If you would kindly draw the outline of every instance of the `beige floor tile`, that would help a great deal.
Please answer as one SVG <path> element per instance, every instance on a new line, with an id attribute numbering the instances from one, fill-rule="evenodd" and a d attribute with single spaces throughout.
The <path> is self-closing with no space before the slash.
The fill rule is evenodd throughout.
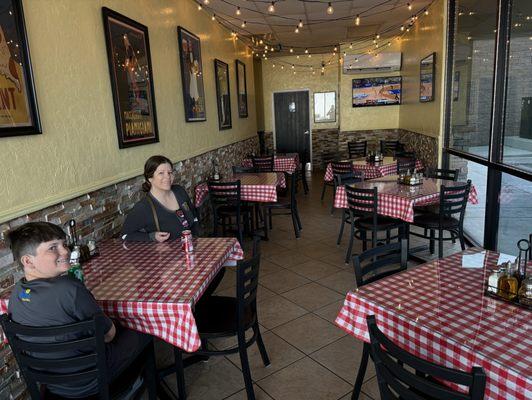
<path id="1" fill-rule="evenodd" d="M 371 397 L 370 397 L 363 393 L 361 393 L 359 397 L 359 400 L 377 400 L 381 398 L 379 397 L 378 399 L 374 399 Z M 348 394 L 340 399 L 338 400 L 351 400 L 352 394 L 353 393 L 348 393 Z"/>
<path id="2" fill-rule="evenodd" d="M 269 274 L 263 277 L 258 277 L 262 285 L 276 293 L 282 293 L 298 287 L 310 282 L 309 280 L 302 276 L 288 270 L 284 270 Z"/>
<path id="3" fill-rule="evenodd" d="M 267 394 L 261 388 L 254 384 L 253 387 L 254 387 L 254 391 L 255 399 L 258 400 L 272 400 L 272 398 Z M 248 399 L 246 390 L 242 388 L 242 390 L 235 394 L 230 396 L 223 400 L 246 400 Z"/>
<path id="4" fill-rule="evenodd" d="M 265 257 L 261 259 L 259 277 L 262 277 L 267 275 L 271 273 L 282 271 L 284 268 L 270 261 L 266 258 Z"/>
<path id="5" fill-rule="evenodd" d="M 343 298 L 343 296 L 332 290 L 313 282 L 308 284 L 307 284 L 286 292 L 281 295 L 309 311 L 315 310 Z"/>
<path id="6" fill-rule="evenodd" d="M 261 301 L 265 299 L 273 296 L 277 294 L 259 284 L 258 287 L 257 297 L 257 301 Z M 216 290 L 215 295 L 224 296 L 236 297 L 236 286 L 234 286 L 220 291 Z"/>
<path id="7" fill-rule="evenodd" d="M 296 362 L 276 373 L 259 381 L 257 384 L 276 400 L 335 400 L 348 393 L 351 389 L 350 385 L 314 361 L 308 358 L 305 358 Z"/>
<path id="8" fill-rule="evenodd" d="M 223 278 L 222 280 L 216 289 L 214 293 L 219 293 L 217 292 L 223 291 L 229 288 L 237 286 L 236 285 L 236 272 L 234 267 L 226 267 L 225 273 Z"/>
<path id="9" fill-rule="evenodd" d="M 287 323 L 272 329 L 273 332 L 303 352 L 309 354 L 325 346 L 346 335 L 341 329 L 313 314 L 307 314 L 303 316 Z"/>
<path id="10" fill-rule="evenodd" d="M 258 314 L 259 322 L 268 329 L 271 329 L 301 316 L 307 313 L 305 309 L 280 296 L 274 296 L 258 302 Z"/>
<path id="11" fill-rule="evenodd" d="M 295 272 L 309 279 L 314 280 L 318 280 L 325 277 L 333 274 L 336 272 L 341 271 L 341 269 L 327 263 L 317 260 L 313 259 L 304 263 L 293 266 L 289 268 L 292 272 Z"/>
<path id="12" fill-rule="evenodd" d="M 354 290 L 356 287 L 355 277 L 354 272 L 342 270 L 342 271 L 336 273 L 323 278 L 318 280 L 318 283 L 324 286 L 336 291 L 341 294 L 345 297 L 348 291 Z"/>
<path id="13" fill-rule="evenodd" d="M 330 254 L 331 250 L 334 250 L 336 246 L 333 247 L 330 245 L 319 243 L 313 243 L 313 244 L 299 248 L 299 251 L 309 257 L 313 258 L 317 258 L 324 257 Z"/>
<path id="14" fill-rule="evenodd" d="M 363 343 L 351 336 L 347 335 L 342 338 L 311 354 L 310 357 L 317 361 L 324 366 L 348 382 L 354 384 L 360 363 L 362 353 Z M 375 370 L 373 362 L 369 359 L 364 381 L 368 380 L 375 376 Z"/>
<path id="15" fill-rule="evenodd" d="M 227 349 L 231 347 L 236 347 L 237 343 L 237 339 L 236 335 L 234 336 L 223 337 L 217 338 L 213 338 L 209 340 L 209 346 L 217 350 L 223 350 Z M 246 339 L 248 340 L 252 337 L 253 333 L 253 329 L 248 329 L 246 332 Z M 259 324 L 259 327 L 262 334 L 268 331 L 265 327 Z"/>
<path id="16" fill-rule="evenodd" d="M 337 301 L 314 311 L 312 312 L 314 313 L 330 322 L 334 324 L 334 322 L 340 310 L 344 303 L 344 299 Z"/>
<path id="17" fill-rule="evenodd" d="M 292 249 L 285 251 L 276 253 L 265 258 L 285 268 L 299 264 L 310 260 L 310 258 L 301 253 L 298 249 Z"/>
<path id="18" fill-rule="evenodd" d="M 375 399 L 380 399 L 380 394 L 378 386 L 377 378 L 373 376 L 373 378 L 365 382 L 364 383 L 362 387 L 362 392 L 363 392 L 371 397 Z"/>
<path id="19" fill-rule="evenodd" d="M 208 362 L 200 362 L 185 369 L 185 378 L 187 394 L 187 399 L 192 400 L 218 400 L 223 399 L 231 395 L 244 388 L 244 383 L 242 373 L 239 369 L 224 357 L 211 357 Z M 165 379 L 170 388 L 177 394 L 177 390 L 175 375 L 171 375 Z"/>
<path id="20" fill-rule="evenodd" d="M 263 339 L 270 361 L 270 365 L 265 368 L 257 345 L 255 344 L 248 348 L 248 356 L 253 380 L 257 381 L 271 374 L 306 356 L 301 352 L 281 338 L 270 331 L 262 334 Z M 226 357 L 232 362 L 240 368 L 241 367 L 239 354 L 234 354 Z"/>

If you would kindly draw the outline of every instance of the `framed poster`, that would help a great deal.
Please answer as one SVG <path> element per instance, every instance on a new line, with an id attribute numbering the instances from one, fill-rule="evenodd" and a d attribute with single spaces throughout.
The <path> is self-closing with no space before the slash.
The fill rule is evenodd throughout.
<path id="1" fill-rule="evenodd" d="M 103 6 L 102 10 L 111 82 L 111 87 L 113 96 L 119 148 L 124 148 L 158 142 L 158 135 L 149 40 L 147 27 L 131 19 Z"/>
<path id="2" fill-rule="evenodd" d="M 219 128 L 220 130 L 232 128 L 231 113 L 229 82 L 229 70 L 228 65 L 220 60 L 216 59 L 214 60 L 215 74 L 216 88 L 217 100 L 218 116 Z"/>
<path id="3" fill-rule="evenodd" d="M 38 134 L 42 134 L 35 92 L 32 71 L 21 0 L 2 0 L 2 13 L 0 13 L 0 137 Z"/>
<path id="4" fill-rule="evenodd" d="M 435 59 L 436 53 L 432 53 L 421 60 L 420 65 L 420 87 L 419 102 L 430 102 L 434 100 L 434 88 L 435 66 Z"/>
<path id="5" fill-rule="evenodd" d="M 322 92 L 314 93 L 314 123 L 332 122 L 336 122 L 336 92 Z"/>
<path id="6" fill-rule="evenodd" d="M 238 108 L 239 118 L 248 118 L 247 93 L 246 70 L 245 64 L 239 60 L 236 60 L 236 70 L 237 90 Z"/>
<path id="7" fill-rule="evenodd" d="M 186 122 L 191 122 L 206 121 L 205 93 L 204 89 L 200 39 L 195 35 L 180 26 L 178 28 L 178 43 L 179 47 L 182 85 Z"/>

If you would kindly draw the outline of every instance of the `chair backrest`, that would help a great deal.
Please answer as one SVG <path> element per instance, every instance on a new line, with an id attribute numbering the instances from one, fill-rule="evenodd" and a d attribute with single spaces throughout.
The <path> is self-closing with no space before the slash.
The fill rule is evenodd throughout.
<path id="1" fill-rule="evenodd" d="M 404 350 L 395 344 L 382 333 L 377 326 L 375 316 L 369 314 L 367 321 L 370 339 L 370 355 L 375 364 L 380 395 L 383 400 L 394 399 L 417 400 L 427 399 L 442 400 L 483 400 L 486 381 L 486 376 L 482 368 L 473 366 L 470 373 L 441 366 L 417 357 Z M 455 391 L 439 381 L 444 381 L 461 385 L 469 388 L 467 393 Z"/>
<path id="2" fill-rule="evenodd" d="M 394 155 L 398 152 L 402 151 L 403 149 L 403 145 L 397 140 L 381 140 L 380 143 L 380 152 L 385 155 Z"/>
<path id="3" fill-rule="evenodd" d="M 213 207 L 214 211 L 221 206 L 225 206 L 230 205 L 239 208 L 241 204 L 241 183 L 240 179 L 235 181 L 228 182 L 208 181 L 209 196 L 211 203 Z"/>
<path id="4" fill-rule="evenodd" d="M 256 172 L 273 172 L 274 166 L 274 156 L 272 155 L 270 156 L 253 157 L 252 160 L 253 168 L 254 168 Z"/>
<path id="5" fill-rule="evenodd" d="M 255 169 L 252 167 L 236 166 L 232 166 L 232 170 L 233 174 L 244 173 L 251 173 L 255 172 Z"/>
<path id="6" fill-rule="evenodd" d="M 323 153 L 322 154 L 322 165 L 324 169 L 326 168 L 328 164 L 338 160 L 338 153 L 336 152 L 325 152 Z"/>
<path id="7" fill-rule="evenodd" d="M 352 172 L 353 168 L 353 165 L 351 161 L 336 161 L 331 163 L 332 170 L 334 175 L 339 174 L 343 174 L 347 173 Z"/>
<path id="8" fill-rule="evenodd" d="M 237 265 L 237 286 L 236 290 L 237 304 L 237 313 L 238 329 L 245 330 L 256 321 L 257 315 L 256 300 L 257 296 L 260 262 L 260 249 L 258 243 L 254 243 L 254 250 L 253 255 L 251 258 L 239 261 Z M 246 314 L 251 311 L 252 315 L 250 319 Z M 248 326 L 245 326 L 245 322 L 248 322 Z"/>
<path id="9" fill-rule="evenodd" d="M 376 187 L 369 189 L 356 188 L 349 185 L 345 185 L 345 189 L 349 211 L 352 217 L 356 216 L 361 217 L 373 217 L 373 224 L 376 225 L 377 221 L 378 191 Z"/>
<path id="10" fill-rule="evenodd" d="M 457 169 L 441 169 L 437 168 L 435 169 L 429 169 L 427 172 L 427 177 L 429 178 L 445 180 L 456 181 L 458 180 L 459 170 Z"/>
<path id="11" fill-rule="evenodd" d="M 105 318 L 103 314 L 97 314 L 90 320 L 60 326 L 46 327 L 30 327 L 13 322 L 8 314 L 2 314 L 0 318 L 1 324 L 26 383 L 32 399 L 41 399 L 39 384 L 50 385 L 68 382 L 69 384 L 84 383 L 93 379 L 97 379 L 100 399 L 109 399 L 108 378 L 104 337 Z M 82 371 L 80 372 L 56 372 L 61 370 L 70 371 Z"/>
<path id="12" fill-rule="evenodd" d="M 397 157 L 397 174 L 406 173 L 409 171 L 411 172 L 415 172 L 416 161 L 415 158 L 403 157 Z"/>
<path id="13" fill-rule="evenodd" d="M 348 146 L 349 158 L 364 157 L 366 157 L 367 153 L 367 141 L 350 141 L 352 142 L 348 142 Z"/>
<path id="14" fill-rule="evenodd" d="M 336 181 L 337 186 L 341 186 L 343 185 L 362 182 L 364 179 L 364 172 L 362 171 L 353 171 L 347 173 L 334 175 L 334 178 Z"/>
<path id="15" fill-rule="evenodd" d="M 359 288 L 365 285 L 385 277 L 401 271 L 406 270 L 408 253 L 407 248 L 407 240 L 402 238 L 400 242 L 393 243 L 376 247 L 368 250 L 358 255 L 353 256 L 353 264 L 357 286 Z"/>
<path id="16" fill-rule="evenodd" d="M 459 220 L 460 226 L 463 222 L 471 185 L 471 181 L 469 179 L 466 184 L 447 187 L 441 184 L 440 191 L 440 208 L 439 212 L 441 225 L 443 223 L 443 219 L 453 217 L 454 215 L 459 214 Z"/>

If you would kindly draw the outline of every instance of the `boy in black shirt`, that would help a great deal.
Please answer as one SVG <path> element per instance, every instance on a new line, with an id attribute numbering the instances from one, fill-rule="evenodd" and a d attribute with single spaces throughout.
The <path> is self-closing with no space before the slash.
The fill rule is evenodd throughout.
<path id="1" fill-rule="evenodd" d="M 8 238 L 14 258 L 23 267 L 25 276 L 16 284 L 10 297 L 8 309 L 13 321 L 28 326 L 52 326 L 63 325 L 90 319 L 93 315 L 102 311 L 92 295 L 82 282 L 65 274 L 70 267 L 69 262 L 70 252 L 65 243 L 65 234 L 61 228 L 53 224 L 45 222 L 31 222 L 23 225 L 9 232 Z M 105 324 L 106 359 L 109 373 L 116 377 L 131 361 L 135 359 L 149 341 L 147 335 L 123 328 L 118 335 L 114 323 L 106 317 Z M 47 386 L 50 391 L 60 396 L 81 398 L 95 394 L 97 390 L 97 380 L 89 380 L 85 385 L 64 383 Z M 57 358 L 65 358 L 76 354 L 57 354 Z"/>

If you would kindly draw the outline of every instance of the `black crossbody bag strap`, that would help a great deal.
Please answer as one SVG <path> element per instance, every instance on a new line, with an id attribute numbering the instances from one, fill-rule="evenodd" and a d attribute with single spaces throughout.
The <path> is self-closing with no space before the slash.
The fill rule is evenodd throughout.
<path id="1" fill-rule="evenodd" d="M 155 206 L 152 199 L 148 194 L 146 197 L 151 207 L 157 232 L 161 232 L 161 231 L 158 218 L 156 211 Z"/>

